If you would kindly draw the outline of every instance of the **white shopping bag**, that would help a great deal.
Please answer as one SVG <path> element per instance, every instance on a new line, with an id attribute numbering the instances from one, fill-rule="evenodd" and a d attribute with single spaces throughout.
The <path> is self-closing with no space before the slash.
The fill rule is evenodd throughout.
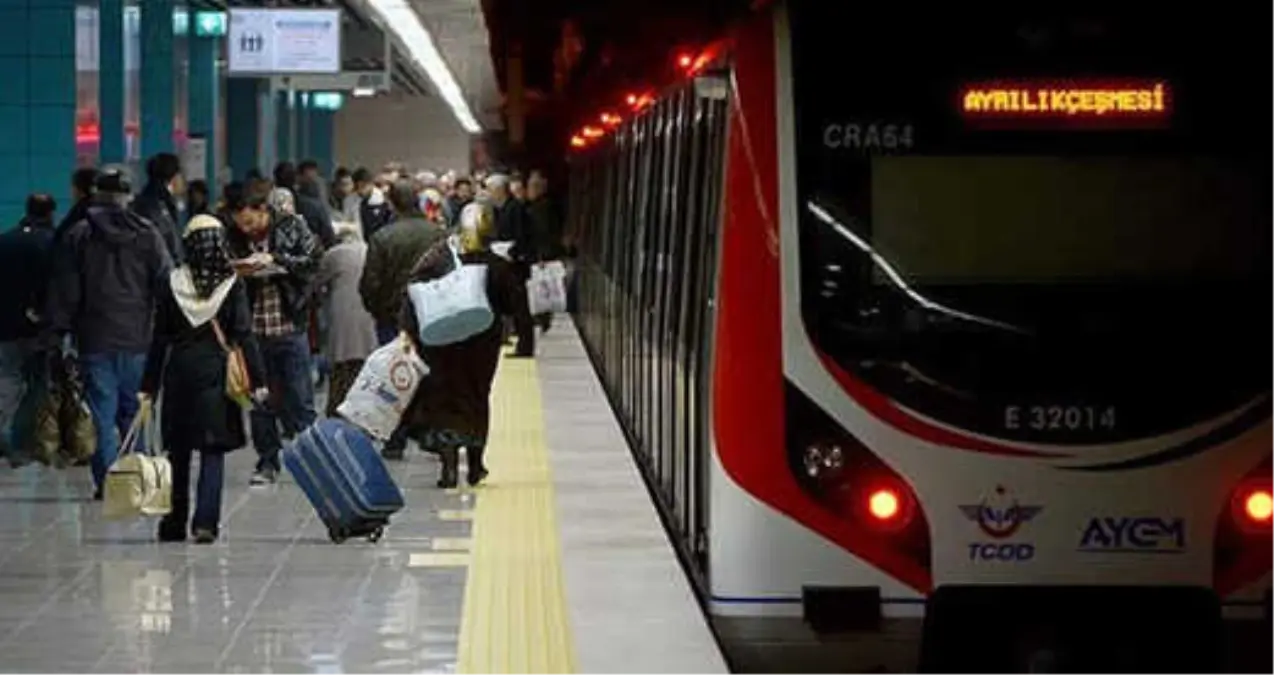
<path id="1" fill-rule="evenodd" d="M 172 484 L 171 465 L 167 457 L 160 454 L 159 433 L 151 405 L 148 401 L 140 409 L 121 445 L 119 456 L 109 469 L 103 485 L 103 516 L 108 519 L 135 518 L 141 516 L 162 516 L 171 512 Z"/>
<path id="2" fill-rule="evenodd" d="M 558 260 L 532 265 L 530 278 L 527 282 L 528 302 L 529 312 L 532 316 L 565 312 L 567 308 L 566 278 L 567 274 L 565 265 Z"/>
<path id="3" fill-rule="evenodd" d="M 422 379 L 428 375 L 429 369 L 423 360 L 417 355 L 406 337 L 400 336 L 372 353 L 365 362 L 344 400 L 336 409 L 339 415 L 380 440 L 388 439 L 398 426 Z"/>
<path id="4" fill-rule="evenodd" d="M 455 248 L 449 248 L 454 262 L 454 269 L 444 276 L 430 281 L 413 283 L 408 286 L 408 293 L 418 324 L 420 341 L 427 346 L 441 346 L 463 341 L 490 328 L 495 318 L 487 297 L 487 266 L 482 264 L 463 264 Z"/>

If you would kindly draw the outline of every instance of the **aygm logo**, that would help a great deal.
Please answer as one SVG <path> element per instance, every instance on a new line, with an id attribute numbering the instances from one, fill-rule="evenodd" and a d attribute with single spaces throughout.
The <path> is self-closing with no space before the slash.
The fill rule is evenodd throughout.
<path id="1" fill-rule="evenodd" d="M 1186 547 L 1184 518 L 1134 517 L 1097 517 L 1091 519 L 1084 530 L 1079 547 L 1079 551 L 1094 552 L 1169 553 L 1182 553 Z"/>

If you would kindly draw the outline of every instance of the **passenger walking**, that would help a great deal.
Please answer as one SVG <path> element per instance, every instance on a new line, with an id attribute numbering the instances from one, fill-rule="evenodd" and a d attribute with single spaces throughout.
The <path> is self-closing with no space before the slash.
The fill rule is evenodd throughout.
<path id="1" fill-rule="evenodd" d="M 182 253 L 178 232 L 178 224 L 182 221 L 176 199 L 184 195 L 185 186 L 181 171 L 180 159 L 172 153 L 159 153 L 149 160 L 146 167 L 148 182 L 131 206 L 133 211 L 147 220 L 157 229 L 166 244 L 169 255 L 175 264 L 180 264 Z"/>
<path id="2" fill-rule="evenodd" d="M 420 342 L 419 327 L 411 302 L 402 294 L 400 324 L 431 369 L 405 416 L 404 425 L 408 434 L 424 450 L 438 453 L 442 461 L 438 487 L 454 488 L 458 482 L 458 449 L 465 448 L 468 466 L 467 482 L 477 486 L 487 475 L 484 457 L 490 418 L 490 391 L 499 361 L 502 344 L 502 317 L 527 313 L 527 293 L 511 263 L 490 252 L 489 246 L 495 233 L 494 216 L 490 208 L 471 203 L 462 214 L 459 241 L 460 260 L 464 265 L 487 265 L 487 299 L 497 318 L 488 329 L 461 342 L 439 347 L 426 347 Z M 411 282 L 432 280 L 448 272 L 454 264 L 448 242 L 439 242 L 421 259 L 411 275 Z"/>
<path id="3" fill-rule="evenodd" d="M 370 243 L 376 232 L 391 221 L 392 213 L 383 190 L 375 184 L 375 180 L 369 170 L 365 168 L 359 168 L 354 172 L 353 177 L 355 192 L 351 197 L 357 205 L 358 220 L 362 228 L 364 240 Z"/>
<path id="4" fill-rule="evenodd" d="M 119 440 L 131 424 L 137 410 L 137 397 L 152 336 L 152 322 L 156 299 L 172 265 L 167 245 L 155 226 L 126 208 L 132 187 L 122 170 L 107 170 L 97 177 L 95 198 L 84 219 L 69 228 L 53 255 L 54 270 L 47 303 L 48 347 L 59 345 L 64 335 L 71 334 L 77 344 L 86 380 L 86 393 L 96 429 L 97 444 L 92 463 L 96 499 L 100 499 L 104 477 L 118 455 Z"/>
<path id="5" fill-rule="evenodd" d="M 162 438 L 172 466 L 172 511 L 158 523 L 158 540 L 166 542 L 185 541 L 188 526 L 197 544 L 213 543 L 219 534 L 225 454 L 247 445 L 240 404 L 228 397 L 226 388 L 227 350 L 241 348 L 258 405 L 267 402 L 266 373 L 253 333 L 252 316 L 244 281 L 236 278 L 229 256 L 223 224 L 213 216 L 199 215 L 192 219 L 183 236 L 186 264 L 173 270 L 158 302 L 153 342 L 147 360 L 139 402 L 147 406 L 158 394 L 163 400 Z M 190 492 L 192 460 L 196 451 L 200 459 L 194 514 L 190 520 Z"/>
<path id="6" fill-rule="evenodd" d="M 344 167 L 340 167 L 335 172 L 332 179 L 329 200 L 329 205 L 335 219 L 359 223 L 358 210 L 359 201 L 355 194 L 353 181 L 350 171 Z"/>
<path id="7" fill-rule="evenodd" d="M 333 363 L 326 409 L 327 416 L 331 418 L 353 384 L 365 360 L 379 345 L 374 319 L 365 309 L 359 293 L 359 285 L 363 274 L 368 248 L 356 223 L 342 222 L 337 225 L 338 244 L 326 252 L 320 265 L 317 284 L 326 290 L 326 313 L 329 321 L 326 350 L 327 356 Z"/>
<path id="8" fill-rule="evenodd" d="M 11 466 L 18 467 L 30 461 L 21 445 L 33 411 L 33 391 L 38 373 L 38 341 L 39 325 L 50 275 L 50 260 L 55 229 L 53 218 L 57 204 L 47 193 L 28 196 L 25 216 L 16 227 L 0 235 L 0 286 L 5 290 L 0 296 L 0 453 L 6 457 Z"/>
<path id="9" fill-rule="evenodd" d="M 274 483 L 281 468 L 278 454 L 281 447 L 280 426 L 285 436 L 291 437 L 313 423 L 316 417 L 314 406 L 314 385 L 311 374 L 309 342 L 306 331 L 311 285 L 319 263 L 320 248 L 317 239 L 297 217 L 272 209 L 269 204 L 270 191 L 268 183 L 261 181 L 247 185 L 232 184 L 226 188 L 227 211 L 234 227 L 227 232 L 227 241 L 236 272 L 245 278 L 252 315 L 253 330 L 262 354 L 270 396 L 270 405 L 255 408 L 251 413 L 252 437 L 259 457 L 252 482 L 257 485 Z"/>
<path id="10" fill-rule="evenodd" d="M 454 180 L 451 193 L 447 195 L 444 203 L 447 227 L 452 230 L 459 225 L 460 214 L 467 205 L 473 201 L 475 194 L 473 182 L 470 178 L 462 176 Z"/>
<path id="11" fill-rule="evenodd" d="M 375 319 L 379 340 L 383 345 L 398 335 L 398 322 L 401 300 L 416 264 L 425 253 L 447 236 L 445 230 L 424 218 L 417 208 L 416 196 L 409 181 L 400 181 L 391 188 L 390 198 L 398 214 L 397 220 L 377 233 L 368 244 L 365 264 L 359 284 L 359 292 L 364 306 Z M 400 429 L 386 443 L 383 452 L 386 459 L 403 459 L 407 439 L 405 429 Z"/>
<path id="12" fill-rule="evenodd" d="M 71 186 L 71 192 L 74 202 L 61 222 L 57 225 L 54 238 L 54 243 L 59 242 L 67 230 L 73 225 L 85 219 L 95 191 L 95 185 L 99 172 L 96 168 L 85 167 L 77 169 L 72 175 Z"/>
<path id="13" fill-rule="evenodd" d="M 561 215 L 548 195 L 548 180 L 541 171 L 533 171 L 527 184 L 525 207 L 527 222 L 537 261 L 562 260 L 565 256 Z M 534 317 L 541 330 L 546 332 L 551 328 L 553 316 L 549 313 Z"/>
<path id="14" fill-rule="evenodd" d="M 510 180 L 505 174 L 493 174 L 486 180 L 486 187 L 493 205 L 497 240 L 510 246 L 509 253 L 515 270 L 524 288 L 530 277 L 531 266 L 537 259 L 535 247 L 527 221 L 524 204 L 513 196 L 509 188 Z M 535 351 L 535 325 L 531 316 L 524 311 L 511 315 L 517 340 L 514 356 L 521 358 L 533 358 Z"/>
<path id="15" fill-rule="evenodd" d="M 332 218 L 327 207 L 324 203 L 321 179 L 308 175 L 303 175 L 297 182 L 295 197 L 295 207 L 297 214 L 302 217 L 313 234 L 318 238 L 325 250 L 337 244 L 337 238 L 333 230 Z"/>

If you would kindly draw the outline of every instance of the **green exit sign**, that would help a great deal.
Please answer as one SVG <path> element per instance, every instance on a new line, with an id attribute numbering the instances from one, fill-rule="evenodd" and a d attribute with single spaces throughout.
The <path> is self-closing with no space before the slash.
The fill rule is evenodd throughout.
<path id="1" fill-rule="evenodd" d="M 195 14 L 195 34 L 199 37 L 221 37 L 227 34 L 227 15 L 223 12 L 199 12 Z"/>
<path id="2" fill-rule="evenodd" d="M 311 107 L 316 109 L 332 111 L 340 110 L 343 104 L 343 94 L 336 92 L 316 92 L 311 97 Z"/>

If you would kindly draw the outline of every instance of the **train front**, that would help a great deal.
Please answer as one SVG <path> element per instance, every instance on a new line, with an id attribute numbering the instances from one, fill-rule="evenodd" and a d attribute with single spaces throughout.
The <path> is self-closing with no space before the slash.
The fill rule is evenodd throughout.
<path id="1" fill-rule="evenodd" d="M 885 596 L 923 599 L 924 666 L 941 669 L 1093 668 L 1212 669 L 1228 651 L 1222 618 L 1268 618 L 1270 573 L 1271 337 L 1270 99 L 1266 77 L 1253 75 L 1265 22 L 1201 16 L 1076 17 L 1041 22 L 962 15 L 922 20 L 847 3 L 804 2 L 777 12 L 777 124 L 787 465 L 813 509 L 784 509 L 871 568 L 857 577 L 847 567 L 839 584 L 871 586 L 880 571 L 888 577 Z"/>

